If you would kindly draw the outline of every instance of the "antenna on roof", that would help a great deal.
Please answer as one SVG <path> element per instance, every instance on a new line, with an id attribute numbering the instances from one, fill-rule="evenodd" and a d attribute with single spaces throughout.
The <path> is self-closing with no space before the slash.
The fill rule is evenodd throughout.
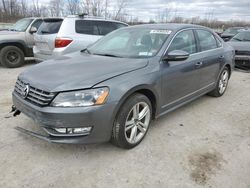
<path id="1" fill-rule="evenodd" d="M 78 16 L 82 18 L 85 18 L 83 17 L 88 16 L 88 13 L 80 13 Z"/>

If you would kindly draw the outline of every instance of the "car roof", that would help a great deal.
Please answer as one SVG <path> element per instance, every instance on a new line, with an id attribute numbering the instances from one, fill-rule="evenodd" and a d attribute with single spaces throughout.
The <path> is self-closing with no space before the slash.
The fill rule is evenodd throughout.
<path id="1" fill-rule="evenodd" d="M 183 30 L 181 29 L 196 28 L 203 28 L 208 29 L 208 28 L 201 26 L 192 24 L 188 24 L 172 23 L 168 23 L 164 24 L 145 24 L 132 26 L 129 28 L 140 28 L 157 29 L 166 29 L 174 31 Z"/>
<path id="2" fill-rule="evenodd" d="M 67 18 L 72 19 L 80 19 L 84 20 L 97 21 L 111 22 L 120 23 L 128 26 L 128 25 L 127 23 L 115 20 L 103 18 L 104 17 L 90 16 L 86 16 L 82 17 L 78 15 L 70 15 L 66 17 L 65 18 L 69 19 Z"/>

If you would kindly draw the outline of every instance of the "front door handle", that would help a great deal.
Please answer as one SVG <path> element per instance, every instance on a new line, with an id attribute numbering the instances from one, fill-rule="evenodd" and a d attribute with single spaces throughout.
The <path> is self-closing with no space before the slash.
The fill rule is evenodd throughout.
<path id="1" fill-rule="evenodd" d="M 194 65 L 197 67 L 199 67 L 203 65 L 203 62 L 199 62 Z"/>

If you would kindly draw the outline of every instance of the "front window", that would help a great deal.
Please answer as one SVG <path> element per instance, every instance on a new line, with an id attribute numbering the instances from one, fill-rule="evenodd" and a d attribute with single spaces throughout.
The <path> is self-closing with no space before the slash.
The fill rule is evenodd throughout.
<path id="1" fill-rule="evenodd" d="M 250 40 L 250 32 L 243 32 L 241 33 L 240 33 L 235 36 L 230 40 L 232 41 L 238 41 L 249 42 Z"/>
<path id="2" fill-rule="evenodd" d="M 34 19 L 22 19 L 18 21 L 10 28 L 10 30 L 23 32 L 26 31 L 26 30 L 33 20 Z"/>
<path id="3" fill-rule="evenodd" d="M 89 47 L 88 51 L 93 54 L 102 55 L 114 56 L 132 58 L 145 58 L 155 56 L 161 48 L 171 32 L 170 30 L 158 29 L 132 28 L 134 29 L 128 28 L 130 29 L 124 29 L 118 30 L 104 37 L 90 47 Z"/>
<path id="4" fill-rule="evenodd" d="M 170 52 L 176 50 L 181 50 L 187 52 L 187 53 L 192 54 L 197 52 L 197 48 L 195 38 L 192 30 L 186 30 L 188 31 L 183 31 L 178 34 L 174 39 L 171 44 L 168 50 Z"/>

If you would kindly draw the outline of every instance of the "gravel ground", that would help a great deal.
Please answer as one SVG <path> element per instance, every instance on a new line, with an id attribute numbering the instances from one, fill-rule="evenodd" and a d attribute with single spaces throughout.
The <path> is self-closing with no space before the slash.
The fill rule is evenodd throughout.
<path id="1" fill-rule="evenodd" d="M 155 121 L 144 141 L 137 147 L 131 150 L 123 150 L 115 147 L 108 143 L 96 145 L 63 145 L 51 144 L 19 133 L 12 128 L 19 126 L 31 129 L 36 129 L 37 125 L 31 120 L 23 115 L 14 118 L 9 116 L 8 112 L 11 106 L 11 94 L 17 75 L 23 70 L 33 64 L 29 63 L 26 67 L 15 69 L 7 69 L 0 67 L 1 80 L 0 85 L 0 124 L 1 128 L 0 135 L 0 187 L 75 187 L 177 187 L 187 187 L 250 188 L 250 73 L 234 72 L 228 90 L 222 98 L 213 98 L 205 96 Z"/>

